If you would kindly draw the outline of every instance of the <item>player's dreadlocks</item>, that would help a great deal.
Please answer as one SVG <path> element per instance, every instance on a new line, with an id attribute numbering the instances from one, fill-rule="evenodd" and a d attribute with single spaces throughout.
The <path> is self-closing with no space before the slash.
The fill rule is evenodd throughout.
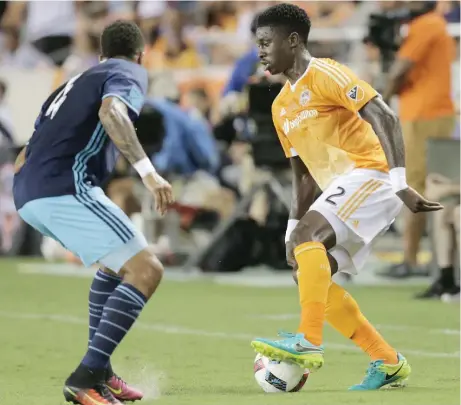
<path id="1" fill-rule="evenodd" d="M 287 35 L 293 32 L 297 32 L 306 45 L 311 26 L 311 22 L 306 12 L 301 8 L 292 4 L 282 3 L 270 7 L 261 13 L 258 17 L 257 26 L 262 27 L 266 26 L 279 27 L 287 31 Z"/>
<path id="2" fill-rule="evenodd" d="M 128 58 L 132 58 L 137 54 L 143 51 L 144 45 L 144 41 L 142 33 L 138 26 L 134 22 L 123 20 L 117 20 L 106 27 L 103 32 L 101 38 L 101 50 L 102 56 L 108 58 L 119 56 Z"/>

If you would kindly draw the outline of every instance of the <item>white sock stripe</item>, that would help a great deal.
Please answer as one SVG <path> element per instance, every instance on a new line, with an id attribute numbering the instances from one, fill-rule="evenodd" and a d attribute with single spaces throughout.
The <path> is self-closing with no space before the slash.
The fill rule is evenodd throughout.
<path id="1" fill-rule="evenodd" d="M 126 287 L 122 285 L 121 285 L 117 287 L 117 291 L 118 290 L 123 293 L 134 301 L 134 303 L 138 303 L 142 308 L 145 304 L 144 300 L 138 295 Z"/>
<path id="2" fill-rule="evenodd" d="M 128 330 L 122 327 L 121 326 L 109 321 L 108 321 L 104 319 L 103 318 L 100 322 L 100 323 L 104 323 L 110 325 L 119 329 L 125 332 L 126 334 L 128 331 Z"/>
<path id="3" fill-rule="evenodd" d="M 104 310 L 109 311 L 110 311 L 124 315 L 130 318 L 135 321 L 137 318 L 137 317 L 123 311 L 118 310 L 113 308 L 109 308 L 109 307 Z"/>
<path id="4" fill-rule="evenodd" d="M 117 276 L 111 275 L 102 271 L 103 270 L 98 270 L 97 274 L 95 275 L 103 278 L 110 279 L 116 281 L 121 281 L 122 279 L 121 277 Z"/>
<path id="5" fill-rule="evenodd" d="M 98 310 L 91 308 L 89 308 L 89 313 L 91 317 L 91 315 L 94 316 L 102 315 L 103 311 L 103 309 Z"/>
<path id="6" fill-rule="evenodd" d="M 93 330 L 97 330 L 97 327 L 94 327 L 90 326 L 89 329 Z"/>
<path id="7" fill-rule="evenodd" d="M 96 304 L 90 301 L 88 302 L 89 304 L 89 306 L 99 307 L 103 307 L 106 305 L 104 304 Z"/>
<path id="8" fill-rule="evenodd" d="M 324 61 L 317 59 L 315 59 L 315 63 L 328 69 L 329 70 L 336 72 L 337 75 L 342 78 L 346 81 L 346 84 L 351 83 L 352 81 L 348 75 L 337 66 L 330 64 L 329 64 Z"/>
<path id="9" fill-rule="evenodd" d="M 115 300 L 126 303 L 131 304 L 133 304 L 133 301 L 131 300 L 126 300 L 122 298 L 118 297 L 116 297 L 110 296 L 112 297 L 109 297 L 108 301 L 111 300 Z"/>
<path id="10" fill-rule="evenodd" d="M 97 273 L 94 277 L 94 279 L 98 280 L 99 281 L 106 282 L 106 283 L 110 281 L 111 280 L 100 277 Z"/>
<path id="11" fill-rule="evenodd" d="M 108 357 L 112 356 L 111 355 L 105 352 L 104 351 L 94 347 L 90 345 L 88 348 L 91 350 L 98 352 Z"/>
<path id="12" fill-rule="evenodd" d="M 100 292 L 95 290 L 91 288 L 90 287 L 90 292 L 91 292 L 98 295 L 110 295 L 113 293 L 111 292 Z"/>
<path id="13" fill-rule="evenodd" d="M 120 289 L 120 291 L 124 292 L 128 295 L 136 302 L 142 307 L 145 305 L 145 302 L 143 298 L 139 295 L 134 292 L 125 286 L 124 285 L 120 285 L 118 288 Z"/>
<path id="14" fill-rule="evenodd" d="M 117 345 L 121 342 L 118 342 L 108 337 L 107 336 L 97 332 L 96 334 L 95 332 L 95 336 L 98 336 L 106 340 L 111 342 L 116 345 Z"/>
<path id="15" fill-rule="evenodd" d="M 314 64 L 312 67 L 324 73 L 328 76 L 333 80 L 342 88 L 346 87 L 347 84 L 343 79 L 336 75 L 331 72 L 327 69 L 322 66 Z"/>

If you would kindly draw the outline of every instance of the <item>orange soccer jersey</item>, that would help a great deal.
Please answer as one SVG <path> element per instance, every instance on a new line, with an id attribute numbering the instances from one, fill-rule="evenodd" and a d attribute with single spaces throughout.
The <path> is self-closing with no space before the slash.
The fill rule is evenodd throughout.
<path id="1" fill-rule="evenodd" d="M 378 94 L 369 84 L 357 78 L 351 70 L 335 61 L 328 59 L 313 58 L 306 71 L 293 86 L 287 81 L 272 105 L 273 121 L 285 153 L 287 157 L 299 156 L 305 164 L 321 189 L 325 190 L 334 179 L 349 172 L 355 168 L 364 168 L 388 172 L 387 160 L 379 141 L 371 126 L 359 117 L 359 110 Z"/>

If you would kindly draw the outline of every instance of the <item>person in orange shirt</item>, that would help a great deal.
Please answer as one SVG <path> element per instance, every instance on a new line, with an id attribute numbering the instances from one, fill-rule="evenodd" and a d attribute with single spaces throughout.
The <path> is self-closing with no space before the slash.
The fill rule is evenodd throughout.
<path id="1" fill-rule="evenodd" d="M 396 60 L 391 68 L 387 87 L 382 96 L 387 102 L 396 93 L 400 98 L 400 116 L 406 148 L 407 176 L 409 184 L 422 195 L 425 191 L 426 173 L 426 150 L 427 140 L 431 138 L 450 138 L 453 134 L 455 126 L 455 108 L 452 99 L 452 78 L 451 69 L 456 53 L 454 40 L 447 31 L 447 24 L 442 15 L 435 10 L 436 1 L 430 5 L 423 1 L 409 1 L 407 7 L 417 16 L 407 25 L 408 34 L 398 52 Z M 405 277 L 417 272 L 417 256 L 421 239 L 425 226 L 425 214 L 414 215 L 408 212 L 405 218 L 404 241 L 404 262 L 395 266 L 390 269 L 389 276 L 396 277 Z"/>
<path id="2" fill-rule="evenodd" d="M 325 320 L 345 337 L 350 339 L 371 357 L 372 362 L 364 379 L 360 384 L 353 386 L 351 390 L 374 390 L 386 385 L 402 386 L 412 371 L 406 359 L 390 346 L 362 314 L 356 301 L 343 288 L 332 281 L 332 275 L 337 271 L 355 272 L 363 266 L 373 240 L 380 234 L 387 230 L 404 203 L 414 212 L 438 210 L 442 208 L 439 203 L 427 201 L 406 184 L 404 143 L 398 118 L 371 86 L 359 78 L 348 68 L 330 59 L 313 58 L 306 49 L 311 23 L 306 11 L 292 4 L 277 4 L 262 12 L 258 17 L 256 37 L 260 60 L 270 74 L 283 74 L 288 80 L 272 105 L 272 117 L 280 141 L 293 169 L 293 195 L 286 237 L 287 257 L 295 272 L 301 307 L 301 318 L 297 333 L 281 333 L 282 340 L 258 338 L 252 341 L 253 348 L 259 353 L 272 359 L 289 361 L 314 371 L 323 365 L 322 331 Z M 316 184 L 323 190 L 321 196 L 314 202 Z"/>

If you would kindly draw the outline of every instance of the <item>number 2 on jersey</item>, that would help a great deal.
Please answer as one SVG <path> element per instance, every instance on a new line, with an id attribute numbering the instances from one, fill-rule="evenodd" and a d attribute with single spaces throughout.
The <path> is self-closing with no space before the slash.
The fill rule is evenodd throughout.
<path id="1" fill-rule="evenodd" d="M 336 206 L 338 204 L 332 199 L 334 198 L 343 196 L 346 193 L 345 189 L 339 186 L 337 188 L 338 192 L 333 194 L 332 194 L 325 199 L 325 201 L 331 204 Z"/>
<path id="2" fill-rule="evenodd" d="M 79 75 L 75 76 L 69 80 L 65 86 L 58 94 L 53 101 L 49 106 L 45 114 L 46 117 L 50 117 L 50 119 L 53 119 L 59 109 L 64 102 L 67 97 L 67 95 L 72 88 L 75 82 L 81 75 L 80 73 Z"/>

